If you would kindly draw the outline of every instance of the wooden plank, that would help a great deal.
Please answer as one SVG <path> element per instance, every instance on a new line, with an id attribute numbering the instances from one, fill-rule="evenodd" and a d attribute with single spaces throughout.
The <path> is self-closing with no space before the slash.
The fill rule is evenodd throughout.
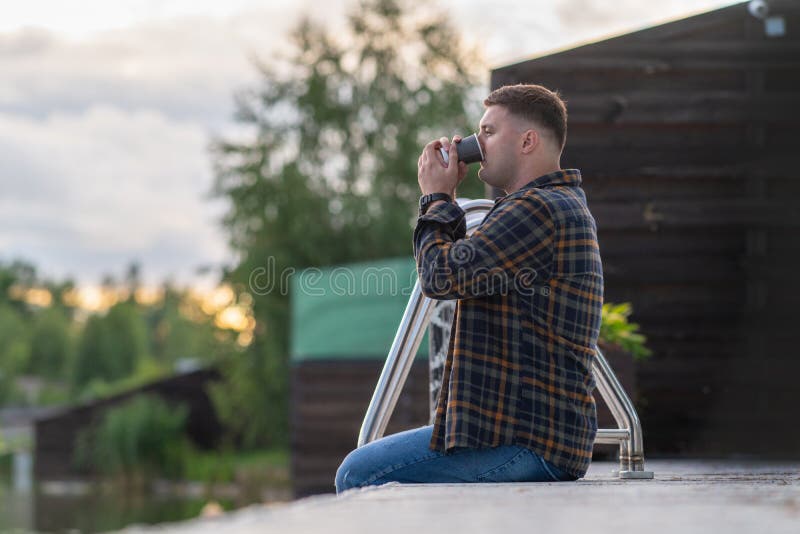
<path id="1" fill-rule="evenodd" d="M 693 181 L 658 177 L 645 179 L 633 176 L 627 176 L 614 179 L 607 177 L 602 179 L 603 183 L 596 183 L 584 188 L 591 209 L 595 203 L 604 202 L 649 202 L 655 200 L 682 200 L 690 198 L 696 201 L 704 200 L 711 201 L 718 199 L 734 200 L 742 197 L 747 184 L 746 179 L 711 177 Z"/>
<path id="2" fill-rule="evenodd" d="M 680 346 L 680 343 L 705 342 L 712 344 L 723 343 L 729 343 L 741 345 L 748 340 L 748 332 L 729 322 L 723 322 L 716 318 L 698 321 L 685 318 L 672 318 L 668 321 L 642 323 L 634 312 L 633 321 L 639 323 L 643 333 L 648 337 L 648 344 L 659 344 L 659 346 Z M 681 357 L 683 351 L 678 351 L 677 357 Z"/>
<path id="3" fill-rule="evenodd" d="M 723 70 L 702 71 L 698 69 L 686 69 L 646 63 L 635 68 L 623 65 L 613 68 L 606 67 L 601 71 L 590 69 L 564 70 L 560 69 L 535 67 L 520 77 L 509 76 L 503 79 L 503 84 L 524 83 L 537 83 L 559 91 L 566 100 L 568 109 L 573 96 L 584 94 L 601 94 L 612 93 L 623 89 L 631 91 L 667 91 L 676 94 L 688 94 L 698 91 L 720 90 L 737 91 L 747 91 L 747 70 L 735 68 Z M 790 75 L 790 69 L 776 69 L 775 72 L 784 72 Z"/>
<path id="4" fill-rule="evenodd" d="M 749 148 L 737 151 L 734 155 L 723 147 L 688 147 L 683 150 L 648 148 L 624 151 L 619 153 L 604 147 L 571 147 L 568 142 L 562 157 L 562 168 L 580 168 L 586 177 L 617 176 L 646 176 L 663 173 L 665 169 L 671 166 L 679 168 L 709 168 L 717 166 L 735 173 L 741 173 L 747 176 L 773 175 L 780 176 L 789 175 L 795 164 L 796 156 L 791 150 L 784 147 Z"/>
<path id="5" fill-rule="evenodd" d="M 743 198 L 745 199 L 687 200 L 658 200 L 650 202 L 593 202 L 591 209 L 600 231 L 608 230 L 654 228 L 673 228 L 746 227 L 758 226 L 769 227 L 800 227 L 800 211 L 795 209 L 788 198 L 780 202 Z"/>
<path id="6" fill-rule="evenodd" d="M 559 60 L 567 60 L 601 58 L 640 59 L 644 58 L 669 61 L 689 58 L 710 61 L 729 62 L 733 60 L 747 62 L 757 61 L 772 62 L 791 62 L 797 65 L 800 61 L 800 43 L 782 40 L 772 40 L 756 41 L 740 39 L 714 39 L 705 41 L 693 40 L 689 42 L 682 40 L 673 41 L 641 42 L 633 46 L 592 46 L 571 50 L 558 56 L 544 57 L 533 62 L 538 65 L 548 65 Z"/>
<path id="7" fill-rule="evenodd" d="M 695 123 L 726 124 L 758 121 L 781 124 L 797 124 L 800 120 L 800 96 L 791 94 L 755 95 L 742 92 L 720 91 L 694 92 L 689 94 L 675 93 L 634 92 L 617 90 L 612 94 L 575 94 L 568 99 L 570 123 L 587 123 L 600 122 L 626 124 L 688 124 Z"/>
<path id="8" fill-rule="evenodd" d="M 691 125 L 662 122 L 662 123 L 642 125 L 624 121 L 617 123 L 591 122 L 578 122 L 571 115 L 567 142 L 572 149 L 596 146 L 623 148 L 655 148 L 680 149 L 697 146 L 720 146 L 729 148 L 746 146 L 752 143 L 749 124 L 695 124 Z M 788 126 L 778 130 L 770 130 L 787 136 L 792 135 Z M 614 95 L 608 95 L 604 97 L 609 106 L 613 103 Z"/>
<path id="9" fill-rule="evenodd" d="M 711 256 L 687 257 L 646 257 L 630 257 L 622 259 L 609 258 L 604 261 L 604 276 L 612 279 L 623 278 L 630 284 L 643 283 L 663 285 L 686 284 L 696 284 L 715 281 L 717 286 L 742 279 L 742 271 L 738 258 Z M 708 294 L 697 294 L 697 299 L 703 298 L 709 301 Z M 659 304 L 665 304 L 663 297 L 658 300 Z"/>
<path id="10" fill-rule="evenodd" d="M 313 361 L 296 363 L 291 366 L 291 399 L 290 408 L 293 488 L 296 496 L 331 490 L 336 469 L 345 455 L 355 448 L 362 420 L 384 362 L 383 360 Z M 416 361 L 412 366 L 407 386 L 403 391 L 387 429 L 387 434 L 428 423 L 427 361 Z"/>
<path id="11" fill-rule="evenodd" d="M 616 123 L 602 122 L 579 122 L 571 118 L 567 140 L 567 144 L 573 148 L 580 148 L 596 146 L 619 148 L 656 148 L 680 150 L 690 147 L 724 147 L 731 149 L 746 147 L 751 148 L 760 144 L 785 152 L 784 148 L 796 146 L 796 127 L 789 124 L 771 123 L 758 126 L 760 133 L 754 134 L 754 124 L 748 120 L 737 124 L 725 123 L 686 124 L 661 122 L 644 124 L 625 122 Z M 606 95 L 609 100 L 613 100 L 613 95 Z"/>
<path id="12" fill-rule="evenodd" d="M 637 319 L 646 317 L 653 313 L 655 317 L 662 317 L 665 309 L 673 312 L 677 309 L 694 309 L 711 311 L 714 306 L 741 306 L 740 312 L 744 318 L 744 305 L 747 295 L 736 284 L 727 279 L 711 282 L 702 280 L 688 281 L 681 280 L 665 284 L 660 278 L 652 281 L 645 281 L 637 285 L 626 283 L 625 277 L 611 276 L 606 278 L 606 300 L 610 302 L 633 302 Z M 680 322 L 681 314 L 676 314 L 671 324 L 683 327 L 691 326 Z M 667 293 L 670 287 L 675 287 L 671 294 Z M 705 325 L 706 329 L 712 325 Z"/>
<path id="13" fill-rule="evenodd" d="M 791 168 L 791 158 L 780 154 L 790 154 L 782 147 L 774 152 L 773 159 L 764 158 L 758 163 L 741 163 L 728 161 L 724 163 L 715 164 L 679 163 L 669 164 L 671 159 L 653 160 L 650 165 L 634 168 L 629 166 L 625 167 L 615 164 L 607 164 L 608 157 L 600 169 L 589 169 L 581 164 L 581 158 L 588 156 L 590 160 L 599 156 L 584 147 L 572 149 L 568 145 L 567 149 L 575 153 L 567 155 L 575 161 L 567 161 L 563 167 L 579 167 L 583 172 L 583 185 L 588 188 L 595 182 L 635 177 L 640 179 L 659 178 L 688 179 L 719 178 L 727 177 L 732 180 L 739 180 L 743 178 L 767 178 L 772 179 L 791 178 L 795 175 Z M 646 147 L 641 150 L 651 150 Z"/>
<path id="14" fill-rule="evenodd" d="M 580 69 L 600 76 L 606 71 L 639 71 L 647 73 L 678 71 L 698 72 L 696 73 L 719 71 L 740 71 L 770 69 L 790 71 L 797 68 L 797 58 L 780 53 L 772 59 L 767 52 L 746 55 L 741 59 L 734 52 L 724 57 L 710 57 L 687 55 L 682 57 L 660 54 L 655 49 L 651 55 L 634 55 L 621 51 L 604 55 L 563 57 L 551 56 L 536 60 L 530 64 L 493 75 L 492 80 L 492 87 L 513 83 L 531 83 L 535 80 L 547 79 L 550 72 L 560 73 Z"/>
<path id="15" fill-rule="evenodd" d="M 767 68 L 764 73 L 764 78 L 763 87 L 765 92 L 770 93 L 791 93 L 796 94 L 800 89 L 800 69 L 771 69 Z"/>
<path id="16" fill-rule="evenodd" d="M 599 239 L 601 255 L 604 261 L 618 258 L 622 261 L 631 256 L 652 256 L 703 255 L 736 255 L 744 253 L 746 245 L 745 235 L 741 231 L 728 228 L 710 228 L 700 232 L 679 228 L 667 228 L 654 233 L 648 229 L 641 229 L 626 231 L 602 232 Z"/>

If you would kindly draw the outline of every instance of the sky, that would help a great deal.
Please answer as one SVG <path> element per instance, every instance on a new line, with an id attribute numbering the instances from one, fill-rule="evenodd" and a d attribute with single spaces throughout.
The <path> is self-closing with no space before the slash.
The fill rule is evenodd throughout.
<path id="1" fill-rule="evenodd" d="M 285 46 L 285 37 L 302 14 L 340 28 L 354 1 L 262 0 L 79 0 L 71 3 L 57 0 L 0 0 L 0 262 L 22 259 L 34 264 L 41 275 L 56 280 L 71 278 L 83 287 L 100 283 L 105 274 L 121 278 L 132 260 L 141 264 L 143 282 L 154 285 L 168 279 L 179 285 L 208 286 L 215 284 L 221 266 L 235 261 L 219 221 L 225 210 L 224 200 L 209 197 L 214 174 L 208 145 L 214 138 L 240 134 L 233 119 L 234 92 L 258 86 L 258 76 L 252 58 L 267 62 Z M 446 11 L 469 43 L 478 47 L 491 68 L 736 3 L 718 0 L 497 0 L 440 0 L 437 6 Z"/>

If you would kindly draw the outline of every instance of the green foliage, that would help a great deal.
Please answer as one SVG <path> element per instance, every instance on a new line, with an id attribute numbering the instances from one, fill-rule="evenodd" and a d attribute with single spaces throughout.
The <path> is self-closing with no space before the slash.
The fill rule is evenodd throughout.
<path id="1" fill-rule="evenodd" d="M 236 477 L 236 472 L 235 457 L 231 454 L 227 454 L 214 451 L 210 452 L 195 451 L 186 461 L 187 470 L 184 474 L 185 479 L 198 482 L 204 482 L 209 484 L 234 482 Z"/>
<path id="2" fill-rule="evenodd" d="M 112 343 L 110 337 L 112 333 L 105 327 L 102 316 L 90 316 L 85 324 L 80 341 L 74 366 L 72 380 L 77 389 L 91 381 L 93 377 L 104 377 L 112 374 L 113 363 L 107 361 L 107 355 Z"/>
<path id="3" fill-rule="evenodd" d="M 629 317 L 633 311 L 630 303 L 615 304 L 611 303 L 604 303 L 602 310 L 602 320 L 599 339 L 605 343 L 618 345 L 638 359 L 644 359 L 651 355 L 652 351 L 645 346 L 646 337 L 638 332 L 639 324 L 629 322 Z"/>
<path id="4" fill-rule="evenodd" d="M 70 319 L 61 308 L 53 306 L 37 313 L 34 322 L 30 346 L 30 354 L 27 366 L 28 373 L 52 379 L 58 379 L 63 377 L 71 358 L 72 342 L 70 331 Z"/>
<path id="5" fill-rule="evenodd" d="M 20 260 L 15 260 L 9 263 L 0 262 L 0 304 L 6 303 L 12 306 L 21 312 L 26 310 L 25 304 L 20 300 L 11 296 L 11 289 L 14 288 L 24 289 L 33 287 L 38 280 L 36 269 L 33 265 L 28 262 Z"/>
<path id="6" fill-rule="evenodd" d="M 293 50 L 287 64 L 273 70 L 262 65 L 263 86 L 239 97 L 237 117 L 254 135 L 248 142 L 219 141 L 215 144 L 216 168 L 215 194 L 229 200 L 230 209 L 223 220 L 231 245 L 242 260 L 225 278 L 240 289 L 254 292 L 255 338 L 246 353 L 224 362 L 225 382 L 213 395 L 222 418 L 252 447 L 285 443 L 287 434 L 288 332 L 288 297 L 280 286 L 280 275 L 292 269 L 411 254 L 411 232 L 419 190 L 417 184 L 417 159 L 425 143 L 436 137 L 473 131 L 479 117 L 480 99 L 470 94 L 478 82 L 470 68 L 482 68 L 474 51 L 466 50 L 446 16 L 396 0 L 364 0 L 350 15 L 347 30 L 337 34 L 304 20 L 291 35 Z M 274 259 L 274 272 L 267 274 L 273 289 L 252 287 L 250 276 L 267 265 L 268 258 Z M 472 170 L 459 193 L 463 196 L 483 196 L 483 188 Z"/>
<path id="7" fill-rule="evenodd" d="M 193 451 L 186 462 L 187 468 L 184 476 L 186 480 L 199 481 L 210 483 L 225 483 L 249 481 L 256 479 L 257 485 L 265 486 L 288 485 L 289 457 L 288 449 L 279 449 L 257 450 L 244 453 L 232 451 Z"/>
<path id="8" fill-rule="evenodd" d="M 109 275 L 104 282 L 106 289 L 124 299 L 104 313 L 91 314 L 84 320 L 74 307 L 77 300 L 70 292 L 75 288 L 71 281 L 55 281 L 39 278 L 33 265 L 16 259 L 10 263 L 0 262 L 0 406 L 59 405 L 114 395 L 171 374 L 179 362 L 203 366 L 229 359 L 242 349 L 235 341 L 238 333 L 216 327 L 213 315 L 204 312 L 200 301 L 187 290 L 179 290 L 165 284 L 165 298 L 144 305 L 133 298 L 139 285 L 139 269 L 136 264 L 130 265 L 121 287 Z M 46 306 L 46 292 L 53 298 Z"/>
<path id="9" fill-rule="evenodd" d="M 23 371 L 27 367 L 30 354 L 30 328 L 24 315 L 19 311 L 10 305 L 0 302 L 0 356 L 0 371 L 4 374 L 13 375 Z"/>
<path id="10" fill-rule="evenodd" d="M 113 357 L 114 364 L 111 378 L 118 378 L 130 375 L 136 368 L 140 358 L 146 354 L 147 346 L 147 340 L 145 326 L 140 311 L 132 300 L 114 305 L 110 308 L 104 320 L 104 325 L 111 334 L 108 338 L 111 340 L 110 353 Z"/>
<path id="11" fill-rule="evenodd" d="M 30 352 L 30 328 L 21 309 L 6 302 L 0 298 L 0 405 L 7 404 L 24 404 L 28 402 L 21 390 L 16 386 L 15 378 L 27 368 Z"/>
<path id="12" fill-rule="evenodd" d="M 164 367 L 149 357 L 140 360 L 137 364 L 137 369 L 132 373 L 120 379 L 112 381 L 108 381 L 97 378 L 93 379 L 80 390 L 76 400 L 83 402 L 115 395 L 138 387 L 169 375 L 170 369 Z"/>
<path id="13" fill-rule="evenodd" d="M 95 379 L 110 381 L 122 379 L 131 375 L 136 368 L 141 357 L 146 353 L 147 337 L 143 320 L 139 311 L 133 302 L 123 302 L 113 306 L 105 316 L 93 316 L 88 319 L 81 338 L 73 371 L 73 383 L 79 389 Z"/>
<path id="14" fill-rule="evenodd" d="M 103 474 L 131 479 L 141 476 L 147 477 L 156 476 L 170 478 L 180 478 L 185 472 L 185 460 L 190 453 L 191 447 L 184 433 L 185 424 L 188 411 L 186 407 L 169 405 L 159 397 L 143 395 L 134 398 L 119 406 L 106 411 L 99 424 L 80 433 L 77 439 L 75 461 L 82 466 L 92 468 Z"/>
<path id="15" fill-rule="evenodd" d="M 145 316 L 148 330 L 149 352 L 155 361 L 163 366 L 172 367 L 181 360 L 189 359 L 204 363 L 220 361 L 236 351 L 235 337 L 233 332 L 224 331 L 214 326 L 213 317 L 204 314 L 198 309 L 188 318 L 180 309 L 188 305 L 189 295 L 165 284 L 164 289 L 164 298 L 149 309 Z"/>

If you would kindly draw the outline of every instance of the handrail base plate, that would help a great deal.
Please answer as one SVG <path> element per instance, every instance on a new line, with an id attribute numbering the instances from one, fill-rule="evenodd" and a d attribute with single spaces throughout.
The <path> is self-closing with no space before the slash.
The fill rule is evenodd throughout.
<path id="1" fill-rule="evenodd" d="M 617 470 L 611 472 L 616 476 L 621 479 L 632 480 L 647 480 L 654 479 L 654 472 L 650 471 L 615 471 Z"/>

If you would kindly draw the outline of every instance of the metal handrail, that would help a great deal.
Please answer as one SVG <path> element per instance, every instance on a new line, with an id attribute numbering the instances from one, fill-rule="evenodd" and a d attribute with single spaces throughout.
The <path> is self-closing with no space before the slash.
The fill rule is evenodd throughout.
<path id="1" fill-rule="evenodd" d="M 359 447 L 383 436 L 413 362 L 436 302 L 422 295 L 420 283 L 417 279 L 413 289 L 368 408 L 359 434 L 358 443 Z M 476 213 L 487 213 L 494 204 L 491 200 L 477 199 L 466 201 L 458 201 L 460 206 L 467 216 L 467 233 L 470 234 L 482 222 L 483 218 L 469 217 Z"/>
<path id="2" fill-rule="evenodd" d="M 433 312 L 435 301 L 423 295 L 418 279 L 413 289 L 363 421 L 358 438 L 358 448 L 383 436 L 408 374 Z M 598 390 L 608 405 L 619 429 L 598 429 L 594 443 L 620 443 L 620 469 L 617 476 L 624 479 L 653 479 L 653 472 L 644 470 L 643 438 L 639 418 L 633 405 L 601 351 L 597 347 L 592 366 Z M 495 203 L 486 199 L 458 200 L 459 205 L 466 213 L 467 235 L 471 234 L 482 222 Z"/>

